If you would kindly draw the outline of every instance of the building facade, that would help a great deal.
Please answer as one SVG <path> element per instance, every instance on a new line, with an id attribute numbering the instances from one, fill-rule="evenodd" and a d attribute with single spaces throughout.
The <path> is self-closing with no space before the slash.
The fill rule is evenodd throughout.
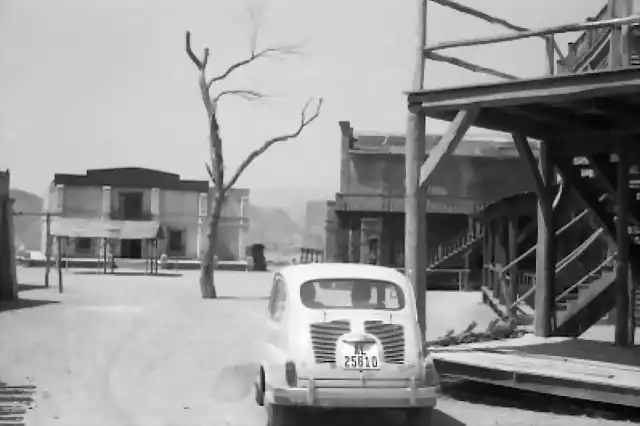
<path id="1" fill-rule="evenodd" d="M 90 258 L 100 256 L 101 243 L 88 228 L 111 224 L 116 227 L 126 224 L 133 226 L 154 225 L 158 227 L 158 251 L 171 258 L 198 259 L 204 252 L 207 243 L 209 207 L 214 193 L 208 181 L 182 180 L 179 175 L 161 171 L 139 168 L 89 169 L 85 174 L 56 174 L 49 188 L 47 199 L 47 211 L 51 213 L 51 226 L 61 226 L 87 229 L 85 237 L 64 238 L 62 250 L 65 257 Z M 249 194 L 248 189 L 234 189 L 229 193 L 222 212 L 217 252 L 220 260 L 239 260 L 245 257 L 245 244 L 249 223 L 245 215 Z M 122 258 L 146 258 L 150 249 L 141 239 L 121 237 L 112 242 L 113 255 Z M 43 253 L 46 249 L 46 222 L 43 234 Z M 81 231 L 74 235 L 84 235 Z"/>
<path id="2" fill-rule="evenodd" d="M 349 122 L 340 122 L 341 136 L 341 174 L 340 191 L 327 208 L 327 259 L 366 263 L 374 262 L 387 266 L 403 267 L 404 261 L 405 135 L 356 133 Z M 482 136 L 474 137 L 469 135 L 459 145 L 445 167 L 438 172 L 427 191 L 427 212 L 428 216 L 427 243 L 429 253 L 437 253 L 439 248 L 469 228 L 470 222 L 481 207 L 489 202 L 534 189 L 533 180 L 529 174 L 522 172 L 522 162 L 511 140 Z M 441 135 L 427 135 L 427 146 L 426 157 L 439 140 Z"/>

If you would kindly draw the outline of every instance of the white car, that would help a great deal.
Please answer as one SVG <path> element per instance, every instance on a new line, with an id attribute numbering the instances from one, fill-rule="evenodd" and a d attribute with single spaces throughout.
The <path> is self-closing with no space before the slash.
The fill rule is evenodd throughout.
<path id="1" fill-rule="evenodd" d="M 394 269 L 372 265 L 324 263 L 288 266 L 275 274 L 269 302 L 268 317 L 260 367 L 255 386 L 257 404 L 266 406 L 269 426 L 280 426 L 293 423 L 298 409 L 308 407 L 333 408 L 380 408 L 399 409 L 405 412 L 407 423 L 426 426 L 430 425 L 431 413 L 436 404 L 434 374 L 424 359 L 413 290 L 406 277 Z"/>

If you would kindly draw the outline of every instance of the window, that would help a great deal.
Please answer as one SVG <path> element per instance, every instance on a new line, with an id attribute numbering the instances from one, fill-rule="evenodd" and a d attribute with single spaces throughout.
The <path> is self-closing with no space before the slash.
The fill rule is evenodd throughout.
<path id="1" fill-rule="evenodd" d="M 271 318 L 277 321 L 281 319 L 286 307 L 286 293 L 285 289 L 284 282 L 281 276 L 275 276 L 269 303 L 269 310 Z"/>
<path id="2" fill-rule="evenodd" d="M 77 238 L 75 241 L 75 251 L 78 252 L 87 252 L 92 250 L 93 244 L 92 245 L 93 241 L 91 238 Z"/>
<path id="3" fill-rule="evenodd" d="M 394 283 L 385 281 L 356 279 L 323 279 L 304 283 L 299 290 L 302 303 L 308 308 L 313 309 L 365 309 L 388 310 L 399 310 L 405 307 L 405 298 L 402 289 Z"/>

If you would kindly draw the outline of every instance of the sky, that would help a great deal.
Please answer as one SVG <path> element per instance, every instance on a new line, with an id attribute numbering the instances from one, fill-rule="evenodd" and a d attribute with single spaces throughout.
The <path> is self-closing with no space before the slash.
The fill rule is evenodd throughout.
<path id="1" fill-rule="evenodd" d="M 246 155 L 270 137 L 296 130 L 302 107 L 310 97 L 325 99 L 321 117 L 298 138 L 275 146 L 253 164 L 237 183 L 239 187 L 280 189 L 293 188 L 332 192 L 338 191 L 340 136 L 338 121 L 350 121 L 356 131 L 404 133 L 406 125 L 406 91 L 411 86 L 416 46 L 417 0 L 106 0 L 0 0 L 0 169 L 10 169 L 12 186 L 42 194 L 55 173 L 84 173 L 87 169 L 125 166 L 161 169 L 192 179 L 206 179 L 205 163 L 208 153 L 206 114 L 200 98 L 197 71 L 184 52 L 185 31 L 190 29 L 195 52 L 209 46 L 211 74 L 218 74 L 250 53 L 250 35 L 255 25 L 248 11 L 259 17 L 258 48 L 293 44 L 301 47 L 301 55 L 261 60 L 233 74 L 214 89 L 252 89 L 269 95 L 257 103 L 229 97 L 221 102 L 219 111 L 228 175 Z M 581 21 L 597 13 L 606 0 L 464 0 L 467 4 L 526 27 L 543 27 Z M 543 40 L 534 39 L 491 46 L 459 49 L 442 52 L 523 77 L 542 76 L 545 72 L 545 52 Z M 496 34 L 506 30 L 431 3 L 428 12 L 428 43 Z M 426 87 L 441 87 L 497 80 L 447 65 L 428 62 L 426 70 Z M 446 123 L 428 121 L 428 132 L 443 132 Z M 562 46 L 576 37 L 575 33 L 558 39 Z"/>

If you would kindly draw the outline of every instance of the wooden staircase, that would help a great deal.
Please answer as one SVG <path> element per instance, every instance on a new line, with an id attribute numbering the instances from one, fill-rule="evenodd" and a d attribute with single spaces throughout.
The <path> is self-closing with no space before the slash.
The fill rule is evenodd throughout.
<path id="1" fill-rule="evenodd" d="M 481 223 L 477 222 L 471 227 L 444 244 L 439 245 L 435 254 L 429 259 L 427 264 L 428 269 L 436 269 L 442 265 L 447 261 L 459 255 L 466 253 L 472 249 L 478 241 L 481 241 L 484 235 L 484 228 Z"/>
<path id="2" fill-rule="evenodd" d="M 557 336 L 578 336 L 606 315 L 615 305 L 615 271 L 613 265 L 614 256 L 610 256 L 583 278 L 556 297 L 556 327 L 553 334 Z M 574 187 L 601 225 L 610 242 L 614 244 L 616 232 L 615 219 L 616 158 L 607 154 L 599 154 L 589 157 L 565 157 L 557 159 L 556 165 L 564 180 Z M 630 265 L 634 274 L 638 273 L 636 260 L 640 252 L 638 233 L 639 225 L 640 189 L 634 182 L 640 180 L 640 173 L 632 168 L 630 179 L 630 215 Z M 636 312 L 640 313 L 640 298 L 636 297 Z"/>

